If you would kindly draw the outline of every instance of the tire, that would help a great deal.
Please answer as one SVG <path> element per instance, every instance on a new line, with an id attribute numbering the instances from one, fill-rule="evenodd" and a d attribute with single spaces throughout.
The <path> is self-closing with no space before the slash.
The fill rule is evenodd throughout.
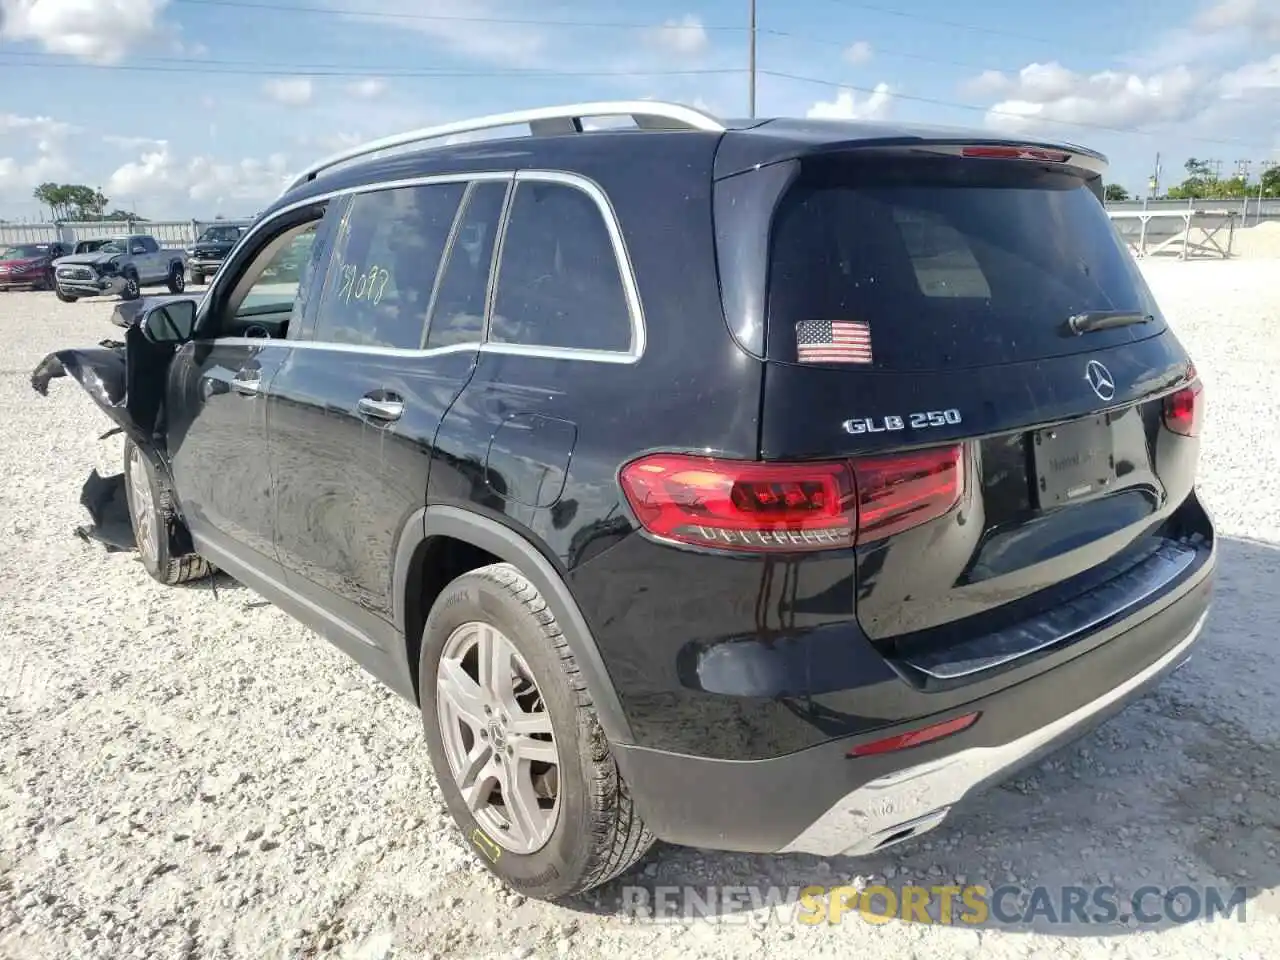
<path id="1" fill-rule="evenodd" d="M 205 281 L 204 274 L 193 269 L 191 272 L 190 283 L 193 285 L 202 285 Z"/>
<path id="2" fill-rule="evenodd" d="M 149 458 L 130 440 L 126 440 L 124 448 L 124 473 L 127 499 L 134 536 L 142 564 L 152 577 L 165 585 L 172 586 L 210 575 L 215 568 L 194 552 L 179 554 L 174 553 L 175 533 L 182 528 L 182 523 L 173 506 L 172 496 L 164 482 L 159 478 Z"/>
<path id="3" fill-rule="evenodd" d="M 78 300 L 77 296 L 64 292 L 61 288 L 55 287 L 55 294 L 58 300 L 65 303 L 72 303 Z"/>
<path id="4" fill-rule="evenodd" d="M 611 880 L 629 868 L 649 850 L 655 839 L 634 810 L 628 788 L 620 775 L 579 670 L 556 619 L 537 590 L 510 564 L 498 563 L 459 576 L 438 596 L 425 623 L 419 667 L 421 709 L 430 757 L 447 806 L 464 837 L 477 851 L 483 864 L 513 889 L 532 898 L 553 900 L 584 892 Z M 490 755 L 510 754 L 501 767 L 509 783 L 512 771 L 527 786 L 536 778 L 523 779 L 547 763 L 522 761 L 511 749 L 534 749 L 556 756 L 554 779 L 547 772 L 540 780 L 545 793 L 553 790 L 554 821 L 544 839 L 518 828 L 506 805 L 481 802 L 475 811 L 464 798 L 458 782 L 459 750 L 484 758 L 484 743 Z M 509 678 L 505 686 L 525 720 L 549 728 L 551 742 L 521 735 L 506 724 L 512 710 L 482 690 L 472 652 L 484 648 L 481 632 L 488 628 L 489 643 L 508 641 L 516 671 L 537 686 L 518 694 Z M 478 734 L 453 709 L 460 699 L 443 696 L 437 682 L 443 660 L 453 666 L 442 671 L 445 677 L 462 676 L 493 712 L 481 715 L 476 700 L 467 701 L 490 731 Z M 466 645 L 472 636 L 479 642 L 473 648 Z M 547 809 L 535 802 L 539 817 Z M 459 650 L 472 650 L 460 660 Z"/>
<path id="5" fill-rule="evenodd" d="M 125 285 L 120 295 L 122 300 L 128 301 L 137 300 L 141 295 L 140 285 L 137 273 L 130 269 L 123 274 L 125 281 Z"/>
<path id="6" fill-rule="evenodd" d="M 167 282 L 167 287 L 171 294 L 179 294 L 184 291 L 186 285 L 184 268 L 180 263 L 176 263 L 171 267 L 169 276 Z"/>

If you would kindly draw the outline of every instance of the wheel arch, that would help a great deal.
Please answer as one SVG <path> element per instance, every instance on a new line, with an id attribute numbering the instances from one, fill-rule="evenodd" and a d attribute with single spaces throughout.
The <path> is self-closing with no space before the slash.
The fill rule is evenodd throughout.
<path id="1" fill-rule="evenodd" d="M 555 565 L 526 537 L 502 523 L 464 508 L 435 504 L 416 511 L 404 527 L 397 549 L 393 578 L 394 613 L 397 632 L 403 640 L 405 663 L 417 691 L 417 662 L 411 652 L 419 647 L 421 626 L 428 610 L 416 597 L 426 573 L 425 566 L 435 544 L 442 540 L 460 541 L 498 560 L 514 565 L 542 595 L 559 624 L 592 699 L 602 728 L 611 743 L 633 742 L 630 726 L 587 622 Z"/>

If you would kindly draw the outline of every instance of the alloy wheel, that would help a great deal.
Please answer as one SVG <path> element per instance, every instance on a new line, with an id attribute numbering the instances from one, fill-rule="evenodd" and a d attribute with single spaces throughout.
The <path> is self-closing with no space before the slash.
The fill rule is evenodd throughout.
<path id="1" fill-rule="evenodd" d="M 143 455 L 135 445 L 130 451 L 129 464 L 129 497 L 131 512 L 138 548 L 148 562 L 154 563 L 158 553 L 158 546 L 156 516 L 149 474 Z"/>
<path id="2" fill-rule="evenodd" d="M 546 843 L 555 828 L 559 811 L 559 760 L 551 723 L 542 695 L 527 664 L 510 640 L 493 625 L 470 621 L 456 628 L 446 642 L 436 671 L 437 713 L 443 746 L 453 778 L 471 814 L 496 843 L 516 854 L 534 853 Z"/>

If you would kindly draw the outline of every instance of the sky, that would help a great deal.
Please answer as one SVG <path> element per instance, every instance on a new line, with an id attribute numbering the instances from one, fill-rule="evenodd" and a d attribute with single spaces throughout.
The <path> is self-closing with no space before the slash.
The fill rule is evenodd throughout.
<path id="1" fill-rule="evenodd" d="M 724 117 L 748 116 L 748 0 L 364 0 L 0 0 L 0 219 L 36 219 L 42 215 L 31 190 L 45 180 L 98 186 L 118 206 L 153 219 L 251 215 L 278 195 L 288 174 L 348 144 L 386 134 L 478 115 L 588 100 L 654 98 L 690 104 Z M 1077 0 L 1069 4 L 1012 0 L 878 0 L 758 0 L 756 115 L 875 119 L 941 124 L 1080 143 L 1103 151 L 1112 162 L 1109 179 L 1141 195 L 1160 153 L 1163 183 L 1178 182 L 1190 157 L 1220 161 L 1225 175 L 1246 159 L 1255 178 L 1266 161 L 1280 161 L 1280 0 Z"/>

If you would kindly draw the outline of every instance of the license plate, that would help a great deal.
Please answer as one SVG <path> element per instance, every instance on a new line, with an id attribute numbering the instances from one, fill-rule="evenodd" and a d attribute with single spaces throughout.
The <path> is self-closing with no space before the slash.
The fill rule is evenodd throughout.
<path id="1" fill-rule="evenodd" d="M 1038 498 L 1041 507 L 1052 507 L 1081 501 L 1109 491 L 1116 482 L 1114 439 L 1110 418 L 1104 415 L 1037 431 L 1033 435 L 1033 456 L 1037 481 Z"/>

